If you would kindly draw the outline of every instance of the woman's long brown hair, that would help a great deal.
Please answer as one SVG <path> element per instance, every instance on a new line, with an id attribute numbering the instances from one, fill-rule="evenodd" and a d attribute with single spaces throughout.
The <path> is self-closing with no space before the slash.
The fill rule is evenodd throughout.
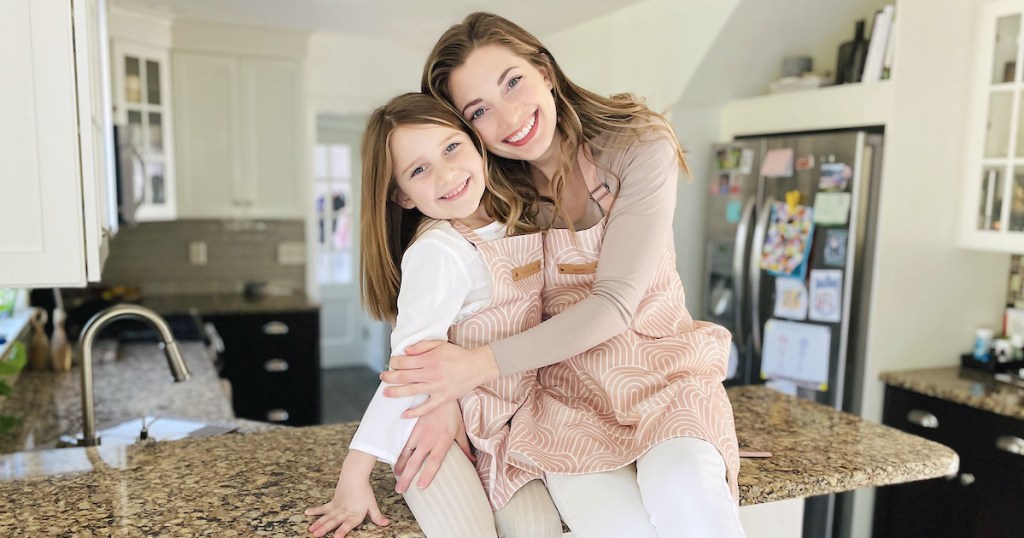
<path id="1" fill-rule="evenodd" d="M 530 180 L 528 163 L 491 154 L 491 179 L 517 194 L 518 200 L 506 208 L 509 217 L 515 220 L 531 219 L 536 215 L 538 204 L 545 201 L 553 202 L 557 213 L 568 223 L 560 203 L 567 179 L 575 166 L 580 145 L 585 142 L 593 144 L 596 136 L 607 133 L 640 135 L 649 132 L 665 132 L 676 144 L 676 155 L 681 168 L 688 174 L 689 170 L 682 150 L 669 123 L 660 115 L 650 110 L 642 100 L 628 93 L 605 97 L 584 89 L 568 79 L 550 52 L 531 34 L 512 22 L 494 14 L 479 12 L 469 15 L 459 24 L 453 26 L 441 36 L 427 60 L 421 83 L 421 90 L 441 98 L 455 111 L 450 85 L 451 73 L 463 64 L 471 53 L 481 46 L 496 45 L 505 47 L 532 64 L 552 80 L 557 115 L 556 126 L 561 136 L 560 146 L 562 157 L 561 165 L 551 179 L 554 200 L 544 200 Z M 619 146 L 628 144 L 636 138 L 616 137 Z"/>
<path id="2" fill-rule="evenodd" d="M 401 279 L 401 257 L 416 236 L 431 220 L 416 209 L 405 209 L 394 201 L 397 185 L 393 175 L 393 164 L 389 148 L 390 135 L 400 126 L 419 125 L 438 125 L 466 132 L 483 159 L 483 171 L 488 176 L 488 158 L 481 141 L 461 117 L 436 98 L 420 93 L 408 93 L 396 97 L 373 112 L 369 118 L 362 140 L 361 154 L 362 164 L 362 202 L 360 222 L 361 253 L 360 270 L 363 304 L 375 319 L 394 321 L 397 315 L 397 297 Z M 506 224 L 511 235 L 526 231 L 526 226 L 509 218 L 507 207 L 516 196 L 500 182 L 496 184 L 488 179 L 482 202 L 489 216 Z"/>

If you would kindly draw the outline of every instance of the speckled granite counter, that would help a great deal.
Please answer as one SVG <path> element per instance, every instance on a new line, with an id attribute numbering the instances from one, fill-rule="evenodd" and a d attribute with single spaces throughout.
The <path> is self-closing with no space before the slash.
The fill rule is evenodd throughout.
<path id="1" fill-rule="evenodd" d="M 303 536 L 310 520 L 301 510 L 330 499 L 346 446 L 357 424 L 350 424 L 287 429 L 256 434 L 215 437 L 140 446 L 40 451 L 0 457 L 0 472 L 8 478 L 0 483 L 0 498 L 19 500 L 11 509 L 0 514 L 0 535 L 33 535 L 59 529 L 75 529 L 80 535 L 263 536 Z M 743 505 L 943 476 L 956 470 L 958 459 L 950 449 L 922 439 L 760 387 L 730 388 L 741 446 L 773 451 L 773 459 L 743 460 L 739 480 Z M 410 538 L 422 536 L 403 501 L 393 492 L 394 478 L 383 464 L 374 469 L 375 490 L 384 513 L 393 523 L 382 529 L 367 523 L 350 535 L 354 538 Z M 71 458 L 81 463 L 82 472 L 67 463 Z M 65 474 L 48 474 L 63 469 Z"/>
<path id="2" fill-rule="evenodd" d="M 1024 388 L 996 381 L 992 375 L 984 372 L 954 367 L 916 370 L 887 372 L 880 374 L 881 380 L 890 385 L 983 410 L 1022 420 L 1024 420 Z"/>
<path id="3" fill-rule="evenodd" d="M 275 425 L 235 420 L 229 399 L 203 345 L 192 342 L 179 342 L 180 349 L 192 379 L 181 383 L 173 382 L 163 353 L 153 344 L 130 344 L 118 346 L 115 341 L 101 340 L 94 347 L 94 391 L 97 429 L 145 415 L 160 415 L 237 424 L 245 432 L 259 431 Z M 81 397 L 79 368 L 75 368 L 66 373 L 22 371 L 10 394 L 0 404 L 0 414 L 22 418 L 22 424 L 0 436 L 0 454 L 52 446 L 60 435 L 81 432 Z"/>
<path id="4" fill-rule="evenodd" d="M 149 296 L 138 302 L 142 305 L 163 315 L 178 314 L 188 314 L 193 308 L 202 315 L 226 314 L 264 313 L 291 311 L 307 311 L 319 309 L 319 305 L 311 301 L 303 295 L 269 296 L 253 300 L 246 299 L 242 294 L 225 294 L 221 295 L 186 295 L 164 296 Z"/>

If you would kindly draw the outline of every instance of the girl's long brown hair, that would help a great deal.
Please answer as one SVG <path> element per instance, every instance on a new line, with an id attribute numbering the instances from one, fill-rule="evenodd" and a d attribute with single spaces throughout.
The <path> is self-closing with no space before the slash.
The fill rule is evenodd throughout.
<path id="1" fill-rule="evenodd" d="M 404 252 L 422 228 L 431 220 L 416 209 L 406 209 L 397 204 L 394 199 L 397 189 L 389 146 L 390 136 L 399 126 L 420 125 L 439 125 L 466 132 L 483 159 L 484 176 L 489 176 L 488 158 L 482 143 L 465 121 L 442 102 L 432 96 L 419 93 L 408 93 L 396 97 L 371 113 L 362 140 L 361 154 L 362 164 L 362 202 L 360 222 L 361 253 L 360 270 L 363 304 L 375 319 L 394 321 L 397 315 L 397 297 L 401 279 L 401 259 Z M 495 183 L 488 178 L 482 202 L 489 216 L 507 224 L 510 234 L 526 232 L 526 226 L 509 218 L 508 206 L 515 196 L 502 182 Z"/>
<path id="2" fill-rule="evenodd" d="M 515 193 L 518 198 L 507 207 L 509 217 L 515 221 L 531 219 L 536 215 L 538 204 L 546 201 L 554 203 L 555 211 L 568 223 L 560 204 L 566 181 L 575 166 L 580 145 L 585 142 L 593 144 L 596 136 L 607 133 L 640 135 L 649 132 L 665 132 L 675 142 L 677 159 L 684 172 L 690 173 L 683 152 L 669 123 L 660 115 L 650 110 L 642 100 L 628 93 L 605 97 L 584 89 L 568 79 L 550 52 L 530 33 L 508 20 L 490 13 L 478 12 L 469 15 L 459 24 L 453 26 L 443 34 L 428 57 L 421 83 L 422 91 L 439 97 L 455 110 L 450 85 L 451 73 L 463 64 L 476 48 L 488 45 L 504 46 L 526 60 L 551 78 L 557 114 L 556 126 L 561 136 L 562 163 L 550 181 L 555 200 L 544 200 L 530 180 L 528 163 L 491 154 L 491 179 Z M 629 137 L 613 137 L 618 140 L 617 146 L 627 145 L 634 140 Z"/>

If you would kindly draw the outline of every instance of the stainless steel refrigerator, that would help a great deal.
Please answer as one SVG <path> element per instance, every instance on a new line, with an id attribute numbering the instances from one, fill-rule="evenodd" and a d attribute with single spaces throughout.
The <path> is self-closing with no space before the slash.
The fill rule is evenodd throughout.
<path id="1" fill-rule="evenodd" d="M 852 413 L 859 413 L 867 310 L 882 153 L 882 134 L 868 131 L 836 131 L 793 135 L 742 138 L 712 148 L 713 171 L 708 191 L 703 319 L 723 325 L 732 332 L 734 346 L 726 385 L 762 383 Z M 808 498 L 805 508 L 804 538 L 848 537 L 852 494 Z"/>

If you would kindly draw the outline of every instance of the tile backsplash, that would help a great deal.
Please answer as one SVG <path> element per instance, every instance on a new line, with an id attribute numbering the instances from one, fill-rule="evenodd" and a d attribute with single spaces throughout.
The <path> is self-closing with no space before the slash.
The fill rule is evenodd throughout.
<path id="1" fill-rule="evenodd" d="M 305 264 L 297 264 L 290 260 L 283 264 L 279 261 L 279 248 L 282 244 L 292 251 L 300 244 L 304 244 L 304 222 L 300 220 L 266 221 L 180 220 L 182 221 L 141 223 L 133 227 L 123 227 L 111 243 L 110 255 L 103 269 L 103 284 L 139 286 L 145 295 L 215 294 L 241 292 L 245 282 L 266 282 L 277 288 L 289 288 L 302 293 L 305 288 Z M 205 264 L 198 265 L 190 262 L 190 247 L 197 242 L 205 243 Z"/>

